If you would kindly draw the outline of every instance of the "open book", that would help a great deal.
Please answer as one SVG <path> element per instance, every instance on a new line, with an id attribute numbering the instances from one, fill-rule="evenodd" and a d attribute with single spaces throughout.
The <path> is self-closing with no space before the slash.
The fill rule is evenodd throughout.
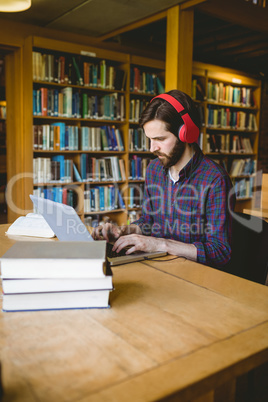
<path id="1" fill-rule="evenodd" d="M 16 219 L 12 225 L 7 230 L 6 234 L 11 235 L 19 235 L 37 237 L 51 238 L 55 236 L 53 231 L 45 220 L 41 214 L 30 213 L 25 216 L 22 216 Z"/>

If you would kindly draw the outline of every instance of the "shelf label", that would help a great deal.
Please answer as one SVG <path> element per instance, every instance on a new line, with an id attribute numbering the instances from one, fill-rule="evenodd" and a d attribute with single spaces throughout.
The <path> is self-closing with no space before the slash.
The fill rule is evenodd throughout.
<path id="1" fill-rule="evenodd" d="M 92 57 L 96 57 L 96 53 L 95 52 L 91 52 L 82 50 L 80 52 L 81 55 Z"/>
<path id="2" fill-rule="evenodd" d="M 242 80 L 237 78 L 232 78 L 232 82 L 237 84 L 241 84 L 242 82 Z"/>

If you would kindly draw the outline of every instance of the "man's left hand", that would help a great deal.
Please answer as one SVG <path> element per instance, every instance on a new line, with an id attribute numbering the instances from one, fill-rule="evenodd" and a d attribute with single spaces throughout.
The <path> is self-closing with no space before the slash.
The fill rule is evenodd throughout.
<path id="1" fill-rule="evenodd" d="M 165 251 L 165 239 L 161 238 L 158 238 L 136 234 L 129 235 L 121 236 L 114 244 L 113 250 L 118 252 L 122 250 L 122 249 L 126 247 L 131 247 L 127 250 L 126 254 L 130 254 L 137 251 L 151 252 L 158 251 Z"/>

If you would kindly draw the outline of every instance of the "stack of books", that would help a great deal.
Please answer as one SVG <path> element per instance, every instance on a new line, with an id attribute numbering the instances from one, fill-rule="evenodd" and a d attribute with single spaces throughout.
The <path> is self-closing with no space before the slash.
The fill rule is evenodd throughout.
<path id="1" fill-rule="evenodd" d="M 65 309 L 100 308 L 109 308 L 109 294 L 113 288 L 112 281 L 112 272 L 106 262 L 106 241 L 90 242 L 63 242 L 51 241 L 22 241 L 16 243 L 0 258 L 3 295 L 3 311 L 21 311 Z"/>

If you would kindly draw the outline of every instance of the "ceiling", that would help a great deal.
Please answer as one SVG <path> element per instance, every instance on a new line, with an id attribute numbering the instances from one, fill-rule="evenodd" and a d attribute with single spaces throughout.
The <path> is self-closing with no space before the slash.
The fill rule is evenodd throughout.
<path id="1" fill-rule="evenodd" d="M 256 31 L 229 21 L 220 19 L 200 11 L 196 9 L 194 15 L 194 35 L 193 58 L 194 60 L 236 69 L 250 73 L 258 74 L 259 76 L 268 75 L 268 33 Z M 130 46 L 139 50 L 150 50 L 151 55 L 160 56 L 163 60 L 165 57 L 166 33 L 166 19 L 162 19 L 143 27 L 130 31 L 121 34 L 109 39 L 110 42 L 117 42 L 124 46 Z"/>
<path id="2" fill-rule="evenodd" d="M 32 0 L 32 7 L 25 11 L 18 13 L 0 13 L 0 16 L 11 19 L 14 21 L 27 23 L 49 28 L 61 30 L 96 37 L 103 35 L 136 21 L 147 17 L 185 1 L 186 0 L 89 0 L 85 1 L 81 0 Z"/>
<path id="3" fill-rule="evenodd" d="M 135 22 L 167 9 L 186 0 L 89 0 L 85 1 L 79 0 L 32 0 L 32 8 L 20 13 L 0 13 L 0 17 L 53 29 L 100 38 L 104 35 Z M 250 23 L 250 27 L 237 24 L 240 15 L 234 14 L 229 18 L 224 11 L 224 7 L 220 7 L 220 15 L 224 14 L 224 20 L 217 15 L 210 15 L 214 5 L 222 0 L 209 0 L 195 9 L 194 22 L 194 45 L 193 56 L 194 60 L 233 68 L 257 74 L 261 76 L 268 75 L 268 23 L 266 31 L 259 23 L 255 11 L 268 16 L 268 6 L 264 9 L 253 7 Z M 106 40 L 123 47 L 130 47 L 136 49 L 138 53 L 165 59 L 166 23 L 166 18 L 133 30 L 121 33 Z M 252 7 L 249 3 L 242 0 L 232 0 L 233 4 L 240 4 L 240 9 Z M 240 18 L 244 22 L 245 18 Z"/>
<path id="4" fill-rule="evenodd" d="M 208 63 L 234 68 L 251 73 L 255 73 L 268 76 L 268 33 L 258 31 L 227 21 L 209 15 L 202 12 L 195 11 L 194 38 L 194 47 L 193 56 L 194 60 L 202 61 Z"/>

